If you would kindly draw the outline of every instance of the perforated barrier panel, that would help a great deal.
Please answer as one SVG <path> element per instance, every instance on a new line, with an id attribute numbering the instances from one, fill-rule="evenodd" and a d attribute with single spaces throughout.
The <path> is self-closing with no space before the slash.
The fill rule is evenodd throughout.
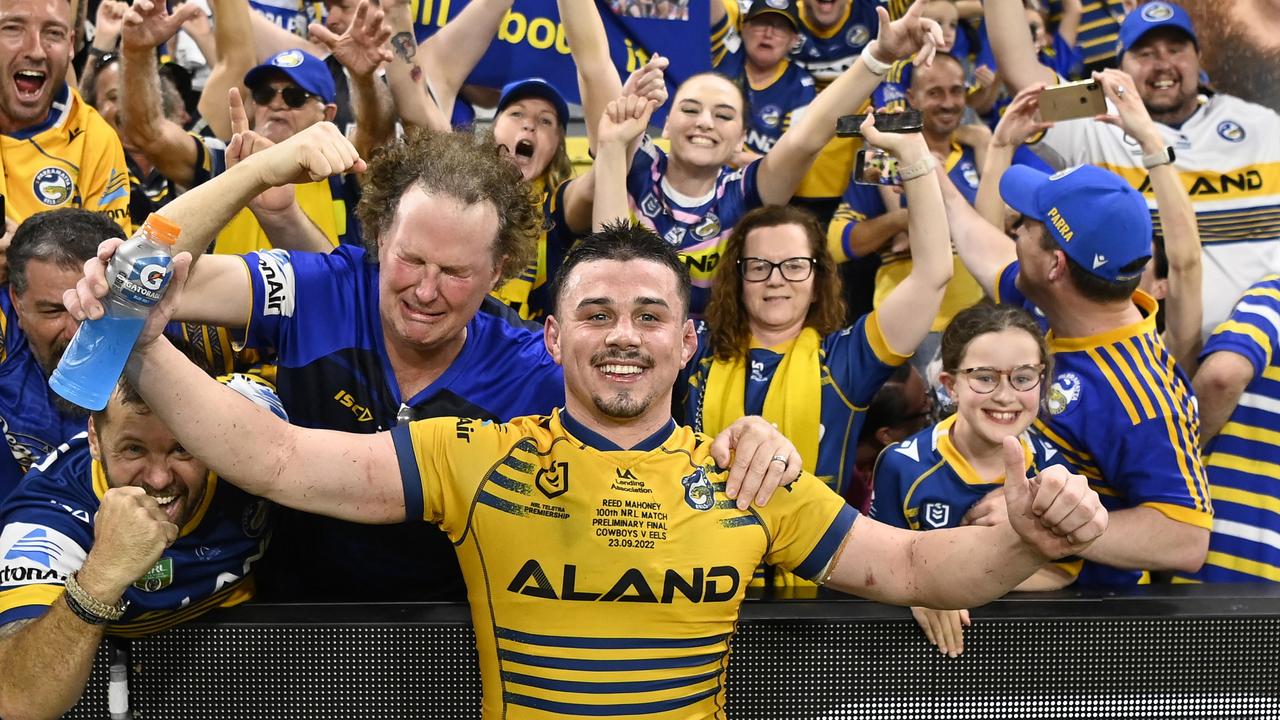
<path id="1" fill-rule="evenodd" d="M 832 600 L 749 602 L 734 642 L 729 675 L 729 716 L 739 720 L 830 719 L 1181 718 L 1280 718 L 1280 592 L 1270 587 L 1218 588 L 1153 589 L 1128 597 L 1062 594 L 1004 600 L 974 611 L 961 658 L 945 658 L 930 646 L 905 610 L 856 601 Z M 481 695 L 472 634 L 462 605 L 304 606 L 251 605 L 226 612 L 213 619 L 132 643 L 130 697 L 137 718 L 353 719 L 422 718 L 477 719 Z M 105 654 L 101 654 L 85 698 L 68 717 L 107 719 Z"/>

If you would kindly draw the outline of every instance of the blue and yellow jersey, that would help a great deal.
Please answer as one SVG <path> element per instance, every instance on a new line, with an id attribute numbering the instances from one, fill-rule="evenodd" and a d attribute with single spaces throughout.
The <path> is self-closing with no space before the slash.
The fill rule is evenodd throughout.
<path id="1" fill-rule="evenodd" d="M 758 191 L 756 176 L 760 163 L 755 161 L 740 169 L 723 168 L 712 190 L 705 197 L 693 198 L 681 195 L 665 181 L 668 156 L 646 134 L 636 152 L 626 181 L 631 209 L 638 222 L 655 232 L 678 250 L 692 277 L 693 287 L 690 310 L 694 315 L 700 315 L 709 299 L 711 286 L 724 246 L 733 227 L 742 216 L 763 204 Z"/>
<path id="2" fill-rule="evenodd" d="M 325 4 L 318 0 L 249 0 L 250 7 L 267 18 L 276 25 L 303 38 L 307 37 L 308 25 L 313 22 L 323 22 L 325 17 Z"/>
<path id="3" fill-rule="evenodd" d="M 812 27 L 807 20 L 801 2 L 801 24 L 799 40 L 791 55 L 793 61 L 813 77 L 819 92 L 854 64 L 864 47 L 876 36 L 878 30 L 877 1 L 873 0 L 851 0 L 844 16 L 830 28 L 825 30 Z M 839 198 L 853 169 L 854 155 L 861 144 L 857 138 L 834 138 L 820 153 L 796 193 L 797 197 L 814 199 Z"/>
<path id="4" fill-rule="evenodd" d="M 892 350 L 883 337 L 877 314 L 873 312 L 861 318 L 852 326 L 824 337 L 820 346 L 818 376 L 812 380 L 820 388 L 819 401 L 818 448 L 814 475 L 842 496 L 853 478 L 856 445 L 867 405 L 888 378 L 909 357 Z M 686 422 L 700 432 L 717 433 L 725 428 L 705 426 L 704 419 L 707 385 L 714 359 L 707 327 L 700 323 L 698 351 L 681 377 L 677 394 Z M 746 379 L 744 410 L 746 415 L 763 415 L 765 398 L 790 345 L 781 347 L 752 347 L 749 351 L 750 372 Z"/>
<path id="5" fill-rule="evenodd" d="M 1004 476 L 989 481 L 980 476 L 952 442 L 951 431 L 959 415 L 952 415 L 944 420 L 884 449 L 877 460 L 874 475 L 874 491 L 870 516 L 891 526 L 914 530 L 923 530 L 957 527 L 970 508 L 990 492 L 1003 486 Z M 1020 437 L 1025 453 L 1027 471 L 1037 473 L 1052 464 L 1046 457 L 1054 449 L 1044 440 L 1035 442 L 1025 433 Z"/>
<path id="6" fill-rule="evenodd" d="M 785 567 L 806 578 L 821 580 L 858 514 L 815 478 L 807 473 L 763 507 L 741 511 L 723 493 L 728 472 L 717 468 L 709 453 L 710 439 L 672 422 L 631 450 L 623 450 L 560 411 L 548 417 L 519 418 L 508 424 L 446 418 L 413 423 L 391 431 L 401 469 L 408 518 L 437 523 L 454 543 L 466 578 L 481 667 L 484 718 L 517 720 L 592 715 L 662 718 L 723 717 L 729 646 L 749 577 L 762 560 Z"/>
<path id="7" fill-rule="evenodd" d="M 886 208 L 879 187 L 859 184 L 850 180 L 839 205 L 828 228 L 829 244 L 837 262 L 843 262 L 856 257 L 850 244 L 850 236 L 854 227 L 859 223 L 885 214 Z M 982 289 L 957 257 L 953 256 L 953 276 L 947 287 L 938 314 L 933 323 L 932 330 L 937 333 L 944 330 L 956 313 L 978 302 L 983 296 Z M 878 307 L 893 289 L 909 275 L 913 266 L 909 250 L 895 251 L 889 242 L 879 253 L 881 262 L 876 274 L 874 306 Z M 973 148 L 953 142 L 951 152 L 944 164 L 950 179 L 972 205 L 980 182 Z M 900 196 L 900 202 L 906 206 L 905 196 Z"/>
<path id="8" fill-rule="evenodd" d="M 366 433 L 378 432 L 417 418 L 457 415 L 503 420 L 523 414 L 546 413 L 564 402 L 563 375 L 546 352 L 541 334 L 527 329 L 513 312 L 489 297 L 466 326 L 466 343 L 448 369 L 425 388 L 408 398 L 401 391 L 384 344 L 384 328 L 379 308 L 379 271 L 360 248 L 344 245 L 327 254 L 270 250 L 243 256 L 252 283 L 253 304 L 245 339 L 248 346 L 277 350 L 276 383 L 293 423 L 307 427 Z M 461 579 L 448 542 L 436 529 L 421 525 L 367 526 L 283 510 L 269 560 L 271 574 L 263 573 L 263 588 L 299 600 L 428 599 L 461 590 Z"/>
<path id="9" fill-rule="evenodd" d="M 1084 0 L 1076 43 L 1082 53 L 1084 63 L 1089 64 L 1107 61 L 1116 57 L 1119 28 L 1125 12 L 1122 0 Z M 1062 0 L 1049 0 L 1049 23 L 1056 28 L 1062 16 Z"/>
<path id="10" fill-rule="evenodd" d="M 63 442 L 86 429 L 87 416 L 68 412 L 56 404 L 45 373 L 32 352 L 25 334 L 19 326 L 17 315 L 8 292 L 0 292 L 0 430 L 4 435 L 8 452 L 0 449 L 0 502 L 16 487 L 25 473 Z M 166 334 L 191 346 L 204 368 L 216 375 L 245 370 L 248 364 L 232 350 L 229 334 L 224 329 L 189 323 L 171 323 L 166 329 Z"/>
<path id="11" fill-rule="evenodd" d="M 360 245 L 362 241 L 355 212 L 360 196 L 359 184 L 354 174 L 335 175 L 323 181 L 294 184 L 296 200 L 299 207 L 333 245 Z M 225 254 L 239 254 L 272 248 L 264 230 L 247 207 L 239 211 L 218 235 L 213 247 L 213 252 Z M 219 140 L 190 134 L 196 143 L 197 156 L 194 169 L 194 186 L 226 172 L 225 145 Z"/>
<path id="12" fill-rule="evenodd" d="M 1280 472 L 1280 355 L 1276 351 L 1280 346 L 1280 276 L 1271 275 L 1245 292 L 1232 313 L 1206 342 L 1202 358 L 1218 352 L 1233 352 L 1247 359 L 1253 367 L 1253 380 L 1247 385 L 1227 423 L 1206 448 L 1206 462 L 1215 515 L 1206 564 L 1196 573 L 1176 579 L 1215 582 L 1280 581 L 1280 542 L 1275 541 L 1280 511 L 1280 490 L 1275 486 Z"/>
<path id="13" fill-rule="evenodd" d="M 553 192 L 541 192 L 544 223 L 536 245 L 536 256 L 520 275 L 508 281 L 494 291 L 492 295 L 518 313 L 521 318 L 527 320 L 540 320 L 552 311 L 555 302 L 551 294 L 551 283 L 577 237 L 570 229 L 564 215 L 563 204 L 566 189 L 573 180 L 562 182 Z"/>
<path id="14" fill-rule="evenodd" d="M 725 27 L 712 27 L 712 48 L 713 68 L 735 81 L 746 91 L 748 110 L 746 148 L 758 154 L 767 154 L 782 135 L 795 121 L 816 95 L 815 83 L 812 77 L 795 63 L 785 59 L 780 62 L 774 76 L 764 85 L 757 87 L 749 81 L 745 73 L 746 53 L 741 41 Z"/>
<path id="15" fill-rule="evenodd" d="M 1087 338 L 1058 338 L 1051 330 L 1046 339 L 1055 361 L 1054 380 L 1046 394 L 1045 412 L 1035 422 L 1032 435 L 1048 440 L 1059 454 L 1048 458 L 1086 477 L 1109 511 L 1147 505 L 1174 520 L 1209 530 L 1213 517 L 1208 481 L 1199 449 L 1199 416 L 1189 382 L 1168 351 L 1155 327 L 1156 301 L 1140 290 L 1132 298 L 1145 317 L 1139 322 Z M 1083 586 L 1139 583 L 1143 574 L 1086 562 L 1079 581 Z M 1001 272 L 996 301 L 1031 308 L 1031 304 L 1014 285 L 1019 263 L 1013 262 Z"/>
<path id="16" fill-rule="evenodd" d="M 0 625 L 42 616 L 61 595 L 66 576 L 80 568 L 93 545 L 95 516 L 109 484 L 102 465 L 91 457 L 86 434 L 82 432 L 65 442 L 28 476 L 0 510 Z M 107 627 L 108 635 L 138 637 L 166 630 L 213 609 L 235 605 L 252 598 L 254 590 L 249 568 L 262 554 L 269 537 L 270 503 L 249 495 L 209 473 L 202 498 L 175 541 L 148 572 L 136 581 L 123 596 L 130 603 L 122 620 Z M 260 406 L 285 417 L 269 385 L 238 374 L 222 380 Z"/>
<path id="17" fill-rule="evenodd" d="M 0 193 L 5 199 L 4 211 L 7 217 L 19 224 L 30 215 L 58 208 L 77 207 L 107 215 L 127 232 L 132 231 L 128 208 L 130 191 L 129 176 L 122 146 L 114 129 L 72 89 L 64 85 L 55 98 L 48 117 L 38 125 L 10 134 L 0 134 Z"/>

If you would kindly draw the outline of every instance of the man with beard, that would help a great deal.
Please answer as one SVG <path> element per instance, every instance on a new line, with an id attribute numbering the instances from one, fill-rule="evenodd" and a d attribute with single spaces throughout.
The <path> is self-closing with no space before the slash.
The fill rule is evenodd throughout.
<path id="1" fill-rule="evenodd" d="M 1182 8 L 1169 2 L 1152 2 L 1139 6 L 1125 18 L 1120 31 L 1119 69 L 1132 78 L 1135 89 L 1157 127 L 1162 147 L 1146 148 L 1116 125 L 1085 119 L 1058 123 L 1046 132 L 1035 150 L 1057 168 L 1094 163 L 1118 174 L 1146 195 L 1153 217 L 1157 208 L 1147 171 L 1158 165 L 1173 164 L 1195 207 L 1204 256 L 1204 307 L 1202 331 L 1205 335 L 1225 319 L 1243 291 L 1262 277 L 1280 271 L 1280 227 L 1274 223 L 1280 211 L 1280 114 L 1224 93 L 1212 93 L 1199 87 L 1201 64 L 1199 40 L 1189 14 Z M 1036 83 L 1056 83 L 1054 73 L 1036 62 L 1020 0 L 990 0 L 984 4 L 989 35 L 1007 85 L 1014 93 Z M 1125 92 L 1122 81 L 1110 79 L 1119 94 Z M 1264 72 L 1264 67 L 1249 67 L 1248 72 Z"/>
<path id="2" fill-rule="evenodd" d="M 105 408 L 90 417 L 88 431 L 79 433 L 38 466 L 0 509 L 0 698 L 0 714 L 7 718 L 55 717 L 69 709 L 81 695 L 103 636 L 139 637 L 168 629 L 215 608 L 239 604 L 254 596 L 250 568 L 263 553 L 269 537 L 270 503 L 245 493 L 214 475 L 202 461 L 190 455 L 126 382 L 121 382 Z M 221 381 L 258 406 L 285 420 L 280 403 L 269 385 L 245 375 L 221 377 Z"/>
<path id="3" fill-rule="evenodd" d="M 0 196 L 5 197 L 5 215 L 17 223 L 38 212 L 60 207 L 81 207 L 105 214 L 127 230 L 131 227 L 128 214 L 129 184 L 122 147 L 113 129 L 64 81 L 73 51 L 70 7 L 65 0 L 0 0 L 0 154 L 3 171 L 0 175 Z"/>
<path id="4" fill-rule="evenodd" d="M 34 215 L 19 226 L 8 250 L 11 274 L 7 291 L 0 295 L 0 425 L 9 452 L 0 452 L 0 501 L 12 491 L 27 470 L 65 440 L 85 429 L 85 412 L 50 391 L 46 382 L 80 324 L 64 308 L 61 297 L 82 275 L 84 262 L 94 257 L 100 242 L 123 235 L 119 227 L 104 215 L 80 209 L 68 208 Z M 230 372 L 236 359 L 225 331 L 197 324 L 176 324 L 168 331 L 203 350 L 206 366 L 222 373 Z"/>

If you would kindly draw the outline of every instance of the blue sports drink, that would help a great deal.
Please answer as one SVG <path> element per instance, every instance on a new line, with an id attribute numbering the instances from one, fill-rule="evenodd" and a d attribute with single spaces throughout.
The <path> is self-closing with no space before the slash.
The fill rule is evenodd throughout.
<path id="1" fill-rule="evenodd" d="M 100 319 L 83 321 L 63 355 L 50 379 L 50 386 L 62 397 L 84 408 L 95 411 L 103 409 L 116 388 L 120 375 L 152 307 L 163 297 L 171 272 L 171 247 L 177 240 L 180 228 L 165 218 L 152 213 L 130 240 L 120 246 L 108 264 L 107 277 L 110 286 L 107 296 L 102 299 L 106 314 Z"/>

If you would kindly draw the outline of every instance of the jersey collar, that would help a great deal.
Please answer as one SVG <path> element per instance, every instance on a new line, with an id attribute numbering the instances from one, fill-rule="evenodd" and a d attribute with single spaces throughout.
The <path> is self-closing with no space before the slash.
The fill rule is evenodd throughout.
<path id="1" fill-rule="evenodd" d="M 557 410 L 562 425 L 567 432 L 590 447 L 602 451 L 638 451 L 647 452 L 658 448 L 674 433 L 677 427 L 673 419 L 669 419 L 667 423 L 657 431 L 631 448 L 622 448 L 612 441 L 590 429 L 572 417 L 564 408 Z"/>
<path id="2" fill-rule="evenodd" d="M 1158 303 L 1154 298 L 1143 291 L 1136 290 L 1132 299 L 1144 316 L 1140 321 L 1095 335 L 1081 338 L 1061 338 L 1056 336 L 1052 330 L 1045 336 L 1050 352 L 1063 352 L 1080 351 L 1112 344 L 1131 337 L 1155 332 Z"/>
<path id="3" fill-rule="evenodd" d="M 935 425 L 933 439 L 935 448 L 960 479 L 968 485 L 1003 485 L 1006 479 L 1003 475 L 991 481 L 983 479 L 969 461 L 954 445 L 950 437 L 950 431 L 959 416 L 958 412 Z M 1024 450 L 1024 468 L 1031 469 L 1033 462 L 1033 456 L 1027 435 L 1024 431 L 1018 438 Z"/>
<path id="4" fill-rule="evenodd" d="M 29 139 L 62 122 L 72 105 L 71 88 L 64 82 L 61 88 L 55 96 L 48 115 L 45 119 L 36 125 L 6 134 L 10 137 L 21 140 Z"/>

